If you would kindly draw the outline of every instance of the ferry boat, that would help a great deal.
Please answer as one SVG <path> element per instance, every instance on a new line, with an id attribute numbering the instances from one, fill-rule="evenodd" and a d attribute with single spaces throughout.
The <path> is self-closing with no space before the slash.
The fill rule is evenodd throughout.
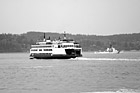
<path id="1" fill-rule="evenodd" d="M 36 44 L 35 45 L 31 45 L 30 52 L 30 59 L 36 58 L 37 59 L 66 59 L 80 57 L 82 56 L 82 49 L 79 43 L 76 42 L 72 39 L 67 39 L 66 37 L 66 33 L 64 33 L 64 37 L 61 41 L 60 37 L 58 40 L 51 40 L 50 37 L 47 39 L 45 39 L 45 32 L 44 35 L 44 40 L 40 42 L 36 42 Z"/>
<path id="2" fill-rule="evenodd" d="M 121 52 L 117 50 L 111 45 L 109 45 L 111 46 L 104 51 L 94 52 L 94 54 L 119 54 Z"/>

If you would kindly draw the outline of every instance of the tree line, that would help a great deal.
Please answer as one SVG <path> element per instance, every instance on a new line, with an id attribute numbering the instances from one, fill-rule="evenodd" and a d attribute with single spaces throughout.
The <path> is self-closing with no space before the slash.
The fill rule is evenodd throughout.
<path id="1" fill-rule="evenodd" d="M 107 36 L 88 35 L 75 34 L 77 35 L 75 35 L 66 33 L 68 39 L 69 38 L 73 39 L 78 42 L 79 42 L 83 49 L 83 51 L 99 51 L 99 50 L 103 51 L 112 44 L 116 49 L 121 51 L 122 50 L 128 51 L 133 50 L 140 50 L 140 33 L 126 34 L 111 35 Z M 35 32 L 31 31 L 33 32 L 29 32 L 21 34 L 0 34 L 0 52 L 28 52 L 31 44 L 35 44 L 37 40 L 38 41 L 43 39 L 43 32 Z M 45 32 L 46 38 L 51 37 L 52 41 L 53 40 L 60 38 L 63 38 L 63 33 L 48 33 L 50 32 L 46 33 Z"/>

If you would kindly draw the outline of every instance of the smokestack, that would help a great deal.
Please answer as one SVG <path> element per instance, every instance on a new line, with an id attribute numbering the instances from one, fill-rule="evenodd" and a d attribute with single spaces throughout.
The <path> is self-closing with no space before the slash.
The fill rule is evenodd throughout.
<path id="1" fill-rule="evenodd" d="M 66 39 L 66 34 L 64 30 L 64 39 Z"/>
<path id="2" fill-rule="evenodd" d="M 44 35 L 44 40 L 42 41 L 45 41 L 45 32 Z"/>

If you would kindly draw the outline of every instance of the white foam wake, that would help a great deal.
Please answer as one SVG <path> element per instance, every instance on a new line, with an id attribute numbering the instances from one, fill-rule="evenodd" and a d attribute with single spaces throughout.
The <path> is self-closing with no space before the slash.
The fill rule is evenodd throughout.
<path id="1" fill-rule="evenodd" d="M 140 59 L 131 59 L 119 58 L 84 58 L 80 57 L 82 58 L 78 58 L 70 59 L 71 60 L 84 60 L 82 61 L 89 60 L 90 61 L 91 60 L 95 60 L 99 61 L 97 60 L 102 61 L 140 61 Z"/>
<path id="2" fill-rule="evenodd" d="M 97 92 L 80 92 L 83 93 L 140 93 L 140 91 L 139 90 L 127 89 L 119 89 L 121 90 L 113 91 L 109 91 Z"/>

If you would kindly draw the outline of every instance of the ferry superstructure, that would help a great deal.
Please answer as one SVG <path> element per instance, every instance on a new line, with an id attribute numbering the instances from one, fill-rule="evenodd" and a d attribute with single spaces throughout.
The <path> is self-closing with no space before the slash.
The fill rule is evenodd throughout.
<path id="1" fill-rule="evenodd" d="M 80 57 L 82 56 L 82 49 L 79 43 L 76 42 L 72 39 L 68 39 L 67 40 L 66 35 L 64 32 L 64 37 L 61 41 L 60 37 L 58 40 L 51 40 L 49 37 L 46 41 L 45 36 L 45 32 L 44 34 L 44 40 L 40 42 L 36 42 L 36 44 L 35 45 L 31 45 L 30 52 L 30 58 L 45 59 L 66 59 Z"/>

